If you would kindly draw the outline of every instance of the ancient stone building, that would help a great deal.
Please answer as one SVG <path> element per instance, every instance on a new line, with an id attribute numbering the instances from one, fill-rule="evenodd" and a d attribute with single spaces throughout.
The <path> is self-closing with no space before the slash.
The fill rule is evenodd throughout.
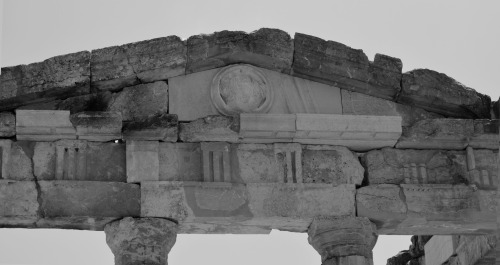
<path id="1" fill-rule="evenodd" d="M 322 257 L 323 265 L 372 265 L 372 250 L 379 235 L 415 235 L 412 247 L 389 260 L 390 264 L 500 264 L 498 238 L 499 140 L 498 103 L 445 75 L 428 69 L 417 69 L 402 74 L 402 60 L 378 53 L 371 62 L 362 51 L 342 44 L 298 33 L 293 38 L 281 30 L 263 28 L 251 33 L 223 31 L 208 35 L 193 36 L 186 40 L 173 36 L 54 57 L 38 63 L 2 68 L 0 81 L 0 227 L 83 229 L 105 231 L 108 244 L 115 256 L 115 264 L 165 264 L 178 233 L 269 233 L 272 229 L 308 233 L 310 243 Z"/>

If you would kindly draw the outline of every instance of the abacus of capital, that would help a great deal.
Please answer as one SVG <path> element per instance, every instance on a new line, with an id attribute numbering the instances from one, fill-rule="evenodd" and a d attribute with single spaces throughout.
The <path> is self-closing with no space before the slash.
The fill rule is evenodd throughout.
<path id="1" fill-rule="evenodd" d="M 148 264 L 165 264 L 178 233 L 203 234 L 267 234 L 273 229 L 309 234 L 309 243 L 320 253 L 322 265 L 373 265 L 372 250 L 379 235 L 414 235 L 411 247 L 390 258 L 387 264 L 500 264 L 498 257 L 499 191 L 499 103 L 441 73 L 426 69 L 418 69 L 402 73 L 402 60 L 378 53 L 371 62 L 362 51 L 342 44 L 299 33 L 292 37 L 282 30 L 263 28 L 251 33 L 225 31 L 191 37 L 185 40 L 172 36 L 54 57 L 38 63 L 2 68 L 0 81 L 0 228 L 54 228 L 104 231 L 117 265 Z"/>

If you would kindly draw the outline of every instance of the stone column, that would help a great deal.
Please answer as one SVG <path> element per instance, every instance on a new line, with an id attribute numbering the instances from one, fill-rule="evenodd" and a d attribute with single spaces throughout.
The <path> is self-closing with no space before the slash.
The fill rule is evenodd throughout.
<path id="1" fill-rule="evenodd" d="M 368 218 L 362 217 L 341 217 L 339 218 L 315 218 L 311 224 L 308 231 L 308 242 L 320 253 L 322 260 L 322 265 L 373 265 L 373 259 L 372 250 L 377 240 L 376 228 L 374 224 L 370 222 Z"/>
<path id="2" fill-rule="evenodd" d="M 177 224 L 166 219 L 158 218 L 136 218 L 126 217 L 126 218 L 107 224 L 104 229 L 106 236 L 106 242 L 111 249 L 115 257 L 115 265 L 167 265 L 168 254 L 176 241 L 177 229 Z"/>

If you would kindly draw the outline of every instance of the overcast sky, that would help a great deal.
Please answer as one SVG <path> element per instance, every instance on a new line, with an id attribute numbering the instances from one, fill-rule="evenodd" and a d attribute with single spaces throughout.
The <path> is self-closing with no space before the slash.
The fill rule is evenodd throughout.
<path id="1" fill-rule="evenodd" d="M 496 99 L 500 96 L 500 88 L 496 78 L 500 72 L 500 36 L 498 28 L 500 24 L 500 1 L 360 1 L 279 1 L 265 0 L 237 1 L 233 0 L 219 1 L 130 1 L 8 0 L 3 3 L 0 50 L 0 66 L 10 66 L 41 61 L 53 56 L 171 35 L 177 35 L 184 39 L 196 34 L 225 30 L 241 30 L 249 32 L 264 27 L 278 28 L 287 31 L 291 35 L 298 32 L 340 42 L 357 49 L 363 49 L 370 59 L 378 52 L 403 59 L 403 72 L 419 68 L 427 68 L 442 72 L 475 89 Z M 274 231 L 270 236 L 212 236 L 180 235 L 169 257 L 170 265 L 191 264 L 216 264 L 220 265 L 239 264 L 284 264 L 291 265 L 320 264 L 320 257 L 307 243 L 306 235 Z M 0 229 L 0 265 L 13 264 L 112 264 L 112 254 L 105 244 L 103 232 L 95 232 Z M 409 237 L 392 238 L 380 237 L 375 250 L 375 265 L 384 265 L 387 258 L 408 247 Z"/>

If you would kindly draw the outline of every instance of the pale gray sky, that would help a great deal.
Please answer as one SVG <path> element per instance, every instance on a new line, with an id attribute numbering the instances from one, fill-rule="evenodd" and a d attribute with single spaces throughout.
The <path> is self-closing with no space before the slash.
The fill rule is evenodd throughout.
<path id="1" fill-rule="evenodd" d="M 500 96 L 500 89 L 496 77 L 500 70 L 500 37 L 498 33 L 500 1 L 491 0 L 477 1 L 349 1 L 283 1 L 261 0 L 242 1 L 230 0 L 151 1 L 98 0 L 88 1 L 50 0 L 4 0 L 1 21 L 0 66 L 8 66 L 38 62 L 53 56 L 171 35 L 177 35 L 184 39 L 192 35 L 223 30 L 235 30 L 252 31 L 263 27 L 280 28 L 292 35 L 296 32 L 304 33 L 330 40 L 334 40 L 365 51 L 370 59 L 378 52 L 403 59 L 404 71 L 418 68 L 427 68 L 442 72 L 475 89 L 496 99 Z M 284 264 L 291 265 L 320 264 L 320 256 L 308 245 L 306 234 L 274 232 L 268 236 L 214 236 L 180 235 L 169 257 L 170 265 L 191 264 Z M 105 242 L 103 232 L 89 232 L 54 230 L 32 230 L 0 229 L 0 265 L 15 264 L 113 264 L 113 257 Z M 387 258 L 408 247 L 410 237 L 380 237 L 374 252 L 376 265 L 384 265 Z"/>

